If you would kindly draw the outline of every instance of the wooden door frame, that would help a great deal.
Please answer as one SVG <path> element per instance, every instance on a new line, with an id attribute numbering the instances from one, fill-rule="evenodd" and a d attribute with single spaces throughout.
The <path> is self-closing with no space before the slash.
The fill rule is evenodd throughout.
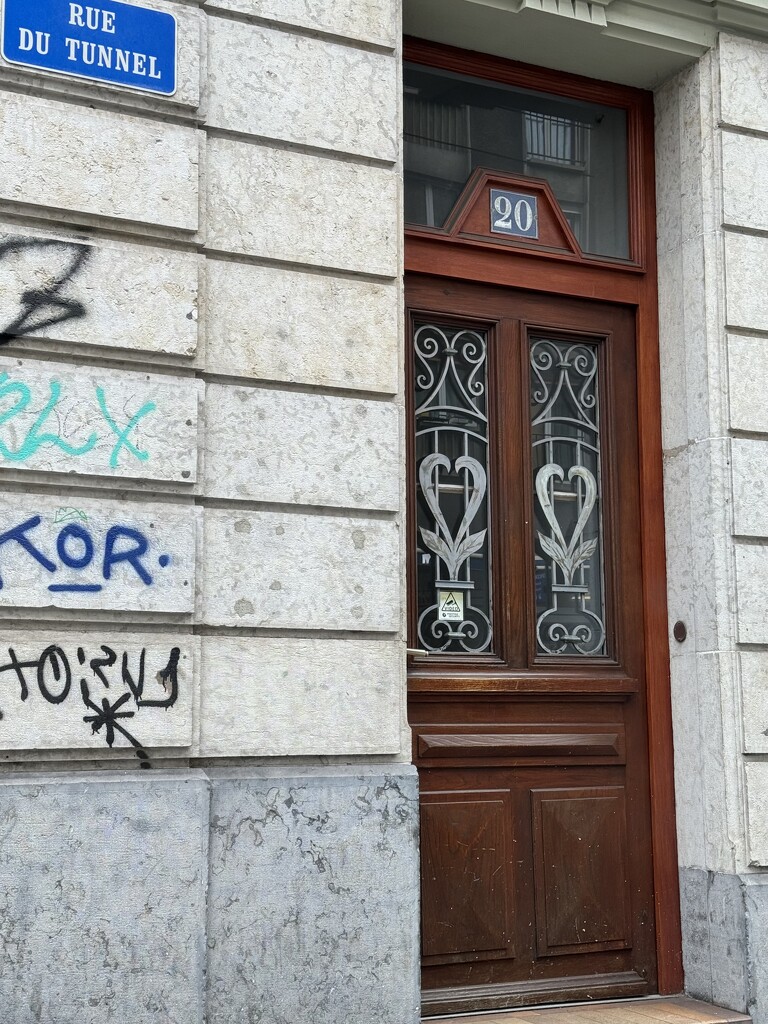
<path id="1" fill-rule="evenodd" d="M 629 216 L 630 259 L 625 261 L 591 256 L 534 251 L 518 245 L 513 254 L 505 243 L 454 237 L 436 228 L 407 227 L 405 233 L 405 272 L 423 274 L 623 304 L 634 309 L 636 321 L 638 418 L 643 606 L 644 610 L 653 870 L 659 994 L 667 995 L 682 991 L 683 980 L 675 808 L 665 552 L 657 282 L 653 97 L 649 92 L 609 84 L 407 37 L 404 44 L 404 60 L 531 89 L 624 108 L 627 112 L 628 136 Z"/>

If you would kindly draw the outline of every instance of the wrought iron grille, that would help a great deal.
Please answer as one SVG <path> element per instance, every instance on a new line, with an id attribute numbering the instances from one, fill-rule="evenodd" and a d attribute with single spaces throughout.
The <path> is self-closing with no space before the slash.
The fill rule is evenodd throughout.
<path id="1" fill-rule="evenodd" d="M 596 345 L 538 338 L 532 340 L 530 353 L 532 425 L 532 454 L 535 500 L 536 638 L 539 652 L 554 655 L 604 655 L 606 642 L 602 543 L 601 466 L 598 388 L 598 350 Z"/>
<path id="2" fill-rule="evenodd" d="M 418 639 L 422 648 L 430 652 L 475 653 L 491 651 L 492 627 L 488 494 L 487 336 L 485 331 L 431 323 L 414 325 L 416 447 L 418 511 L 417 569 L 418 573 Z"/>

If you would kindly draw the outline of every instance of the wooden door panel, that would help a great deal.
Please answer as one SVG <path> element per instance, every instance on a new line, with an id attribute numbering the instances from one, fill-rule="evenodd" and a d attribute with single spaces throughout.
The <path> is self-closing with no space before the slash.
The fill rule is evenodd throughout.
<path id="1" fill-rule="evenodd" d="M 605 950 L 626 949 L 631 946 L 629 911 L 631 895 L 629 889 L 630 876 L 626 844 L 625 790 L 623 786 L 532 791 L 533 861 L 536 896 L 537 947 L 539 957 Z"/>
<path id="2" fill-rule="evenodd" d="M 422 794 L 423 992 L 427 1013 L 472 1010 L 579 998 L 639 995 L 654 991 L 656 980 L 641 567 L 634 317 L 629 308 L 422 277 L 406 284 L 414 324 L 452 324 L 454 335 L 467 317 L 487 340 L 489 555 L 495 635 L 487 653 L 430 650 L 429 656 L 411 660 L 409 714 Z M 582 656 L 572 647 L 564 656 L 545 649 L 538 634 L 536 555 L 542 528 L 538 475 L 543 471 L 533 457 L 531 358 L 541 333 L 550 333 L 563 354 L 585 344 L 595 352 L 600 454 L 592 479 L 599 481 L 600 536 L 601 568 L 604 589 L 595 592 L 604 610 L 605 644 Z M 419 537 L 431 530 L 431 550 L 439 552 L 436 530 L 411 500 L 411 579 Z M 457 429 L 448 398 L 424 430 Z M 411 646 L 417 646 L 420 593 L 411 597 Z M 562 535 L 562 548 L 575 549 L 580 512 Z M 554 577 L 548 577 L 562 592 L 579 590 L 572 578 Z M 445 565 L 433 561 L 436 580 L 457 579 Z M 562 463 L 560 479 L 569 478 L 566 457 L 552 451 L 548 463 Z M 420 465 L 440 451 L 438 438 L 426 455 L 421 435 Z M 428 573 L 419 583 L 430 601 Z M 419 479 L 414 446 L 411 476 Z M 435 506 L 438 483 L 435 475 L 430 507 Z M 460 466 L 456 448 L 448 464 Z M 458 492 L 453 477 L 445 491 Z M 478 474 L 464 488 L 471 494 Z"/>
<path id="3" fill-rule="evenodd" d="M 460 764 L 467 758 L 492 766 L 521 764 L 597 764 L 624 763 L 624 724 L 605 726 L 601 724 L 571 725 L 553 725 L 549 724 L 501 727 L 494 723 L 487 723 L 481 732 L 476 725 L 452 725 L 449 732 L 441 725 L 423 726 L 414 729 L 417 763 L 429 764 L 434 761 L 445 764 Z"/>
<path id="4" fill-rule="evenodd" d="M 424 910 L 422 928 L 422 954 L 432 962 L 476 960 L 484 954 L 502 958 L 512 955 L 509 924 L 510 900 L 508 863 L 510 858 L 512 813 L 509 790 L 455 790 L 424 794 L 421 807 L 422 903 Z"/>

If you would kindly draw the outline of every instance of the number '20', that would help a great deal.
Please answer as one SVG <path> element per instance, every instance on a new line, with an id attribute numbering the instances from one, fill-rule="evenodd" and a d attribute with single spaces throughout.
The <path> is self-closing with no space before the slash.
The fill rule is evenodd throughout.
<path id="1" fill-rule="evenodd" d="M 529 200 L 521 198 L 515 203 L 507 196 L 502 194 L 495 197 L 493 205 L 494 210 L 497 215 L 493 221 L 493 228 L 498 230 L 517 231 L 523 234 L 528 234 L 534 224 L 534 210 Z"/>

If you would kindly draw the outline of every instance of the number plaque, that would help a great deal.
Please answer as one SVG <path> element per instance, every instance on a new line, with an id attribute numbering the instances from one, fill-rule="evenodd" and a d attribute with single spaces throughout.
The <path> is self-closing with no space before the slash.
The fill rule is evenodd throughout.
<path id="1" fill-rule="evenodd" d="M 495 189 L 490 189 L 491 232 L 511 236 L 538 239 L 538 218 L 537 197 L 533 195 Z"/>

